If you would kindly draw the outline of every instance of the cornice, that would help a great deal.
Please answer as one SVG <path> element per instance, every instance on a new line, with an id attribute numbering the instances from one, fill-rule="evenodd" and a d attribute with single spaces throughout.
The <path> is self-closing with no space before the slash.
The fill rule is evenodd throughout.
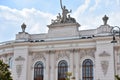
<path id="1" fill-rule="evenodd" d="M 111 40 L 112 42 L 112 36 L 97 36 L 99 37 L 94 37 L 94 40 L 97 41 L 101 41 L 106 40 L 110 41 Z"/>
<path id="2" fill-rule="evenodd" d="M 51 25 L 47 25 L 49 28 L 54 27 L 58 27 L 71 26 L 75 26 L 79 27 L 81 25 L 78 23 L 68 23 L 64 24 L 60 23 L 62 24 L 56 24 L 52 25 L 51 23 Z"/>
<path id="3" fill-rule="evenodd" d="M 77 46 L 78 44 L 83 45 L 90 43 L 90 44 L 95 46 L 96 42 L 99 41 L 106 41 L 104 40 L 108 41 L 112 41 L 112 36 L 107 36 L 109 37 L 94 37 L 90 39 L 75 39 L 71 40 L 73 39 L 66 40 L 68 39 L 64 40 L 57 40 L 53 41 L 55 40 L 51 41 L 37 42 L 25 42 L 13 43 L 4 45 L 0 45 L 0 49 L 9 48 L 13 48 L 17 46 L 29 46 L 27 47 L 36 46 L 41 46 L 54 45 L 62 45 L 71 44 L 71 46 L 73 46 L 77 48 L 78 47 L 80 46 Z M 89 44 L 88 47 L 90 47 Z"/>

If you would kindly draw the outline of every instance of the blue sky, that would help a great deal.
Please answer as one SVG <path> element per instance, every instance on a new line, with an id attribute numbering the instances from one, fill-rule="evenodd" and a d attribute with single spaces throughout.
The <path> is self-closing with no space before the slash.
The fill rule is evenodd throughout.
<path id="1" fill-rule="evenodd" d="M 57 14 L 60 13 L 61 13 L 60 2 L 59 0 L 0 0 L 0 42 L 9 41 L 9 40 L 13 40 L 15 39 L 15 35 L 19 32 L 21 32 L 21 25 L 24 21 L 27 26 L 27 27 L 26 31 L 31 34 L 47 33 L 48 30 L 47 25 L 49 25 L 51 23 L 51 19 L 55 19 Z M 81 30 L 86 29 L 94 29 L 98 27 L 103 24 L 102 17 L 106 14 L 109 18 L 108 24 L 112 26 L 120 26 L 120 0 L 62 0 L 64 6 L 65 4 L 67 8 L 67 9 L 72 10 L 71 16 L 74 17 L 81 26 L 80 28 Z"/>

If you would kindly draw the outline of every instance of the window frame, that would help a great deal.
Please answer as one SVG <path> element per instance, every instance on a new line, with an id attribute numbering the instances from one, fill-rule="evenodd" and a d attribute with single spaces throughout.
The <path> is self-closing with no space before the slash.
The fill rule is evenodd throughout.
<path id="1" fill-rule="evenodd" d="M 90 59 L 85 59 L 82 64 L 82 80 L 93 80 L 94 79 L 93 68 L 93 61 Z"/>

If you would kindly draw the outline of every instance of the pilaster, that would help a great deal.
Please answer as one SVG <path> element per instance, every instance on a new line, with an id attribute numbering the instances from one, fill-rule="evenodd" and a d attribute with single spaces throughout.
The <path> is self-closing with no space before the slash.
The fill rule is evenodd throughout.
<path id="1" fill-rule="evenodd" d="M 45 73 L 45 80 L 49 80 L 50 78 L 50 51 L 46 52 L 46 60 Z"/>
<path id="2" fill-rule="evenodd" d="M 73 57 L 74 59 L 74 50 L 70 50 L 70 68 L 69 72 L 72 72 L 74 74 L 73 64 L 74 60 Z"/>
<path id="3" fill-rule="evenodd" d="M 13 64 L 14 62 L 13 67 L 13 73 L 14 77 L 13 75 L 13 80 L 27 80 L 27 76 L 28 76 L 27 74 L 28 70 L 27 69 L 28 65 L 27 67 L 28 63 L 28 46 L 18 46 L 20 47 L 15 47 L 14 50 L 14 55 Z"/>
<path id="4" fill-rule="evenodd" d="M 96 67 L 95 74 L 96 77 L 94 78 L 97 80 L 97 79 L 104 80 L 109 80 L 107 79 L 112 80 L 114 80 L 115 76 L 114 78 L 114 57 L 113 52 L 114 54 L 113 45 L 114 44 L 110 43 L 110 41 L 97 41 L 96 47 L 97 45 L 96 50 L 95 56 L 96 60 L 95 58 L 96 65 L 95 63 Z"/>
<path id="5" fill-rule="evenodd" d="M 50 67 L 50 80 L 55 80 L 55 51 L 51 51 L 50 54 L 50 64 L 51 62 Z"/>
<path id="6" fill-rule="evenodd" d="M 79 75 L 80 71 L 79 73 L 80 68 L 78 67 L 80 66 L 79 63 L 80 65 L 79 60 L 79 52 L 77 50 L 74 55 L 75 56 L 74 61 L 75 59 L 75 76 L 74 76 L 76 80 L 79 80 L 80 78 L 80 73 Z"/>

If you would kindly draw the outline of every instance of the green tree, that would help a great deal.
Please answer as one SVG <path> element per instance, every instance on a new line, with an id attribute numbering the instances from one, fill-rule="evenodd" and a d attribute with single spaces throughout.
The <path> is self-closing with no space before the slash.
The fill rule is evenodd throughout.
<path id="1" fill-rule="evenodd" d="M 70 80 L 70 78 L 72 75 L 72 73 L 70 72 L 66 72 L 66 80 Z"/>
<path id="2" fill-rule="evenodd" d="M 119 80 L 120 80 L 120 77 L 117 75 L 115 75 L 116 79 Z"/>
<path id="3" fill-rule="evenodd" d="M 11 76 L 11 73 L 8 68 L 10 67 L 1 60 L 0 61 L 0 80 L 13 80 Z"/>

